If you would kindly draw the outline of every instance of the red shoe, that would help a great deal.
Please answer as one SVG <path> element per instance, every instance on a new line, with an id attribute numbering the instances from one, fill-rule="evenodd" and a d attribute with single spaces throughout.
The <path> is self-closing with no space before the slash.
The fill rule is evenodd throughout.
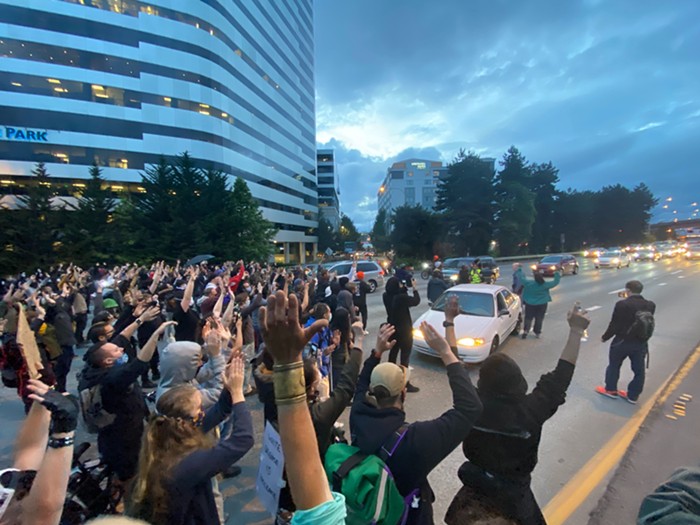
<path id="1" fill-rule="evenodd" d="M 606 390 L 604 386 L 597 386 L 594 391 L 602 395 L 613 399 L 617 399 L 619 396 L 619 392 L 615 390 L 616 391 L 612 391 Z"/>
<path id="2" fill-rule="evenodd" d="M 619 396 L 626 401 L 631 404 L 637 404 L 637 399 L 633 399 L 629 397 L 628 398 L 628 393 L 625 391 L 618 391 Z"/>

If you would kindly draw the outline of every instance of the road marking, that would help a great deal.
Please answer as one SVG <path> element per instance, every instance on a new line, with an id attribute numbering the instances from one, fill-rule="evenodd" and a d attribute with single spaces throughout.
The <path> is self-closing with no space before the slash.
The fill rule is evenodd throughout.
<path id="1" fill-rule="evenodd" d="M 675 275 L 683 272 L 683 270 L 678 270 L 674 272 L 669 273 L 671 274 L 669 275 Z"/>
<path id="2" fill-rule="evenodd" d="M 618 294 L 627 290 L 624 288 L 622 289 L 620 289 L 609 292 L 608 295 L 613 295 Z"/>
<path id="3" fill-rule="evenodd" d="M 665 283 L 659 283 L 659 286 L 665 286 L 668 284 L 664 282 Z"/>
<path id="4" fill-rule="evenodd" d="M 686 276 L 681 276 L 683 275 L 677 277 L 680 279 L 684 279 L 685 277 Z"/>
<path id="5" fill-rule="evenodd" d="M 596 305 L 597 306 L 592 306 L 585 309 L 587 312 L 591 312 L 602 308 L 602 306 Z"/>
<path id="6" fill-rule="evenodd" d="M 669 376 L 654 394 L 606 444 L 590 459 L 548 503 L 543 511 L 548 525 L 563 525 L 567 520 L 620 461 L 649 413 L 654 406 L 663 404 L 685 378 L 693 367 L 700 359 L 700 346 L 698 346 L 676 373 Z"/>

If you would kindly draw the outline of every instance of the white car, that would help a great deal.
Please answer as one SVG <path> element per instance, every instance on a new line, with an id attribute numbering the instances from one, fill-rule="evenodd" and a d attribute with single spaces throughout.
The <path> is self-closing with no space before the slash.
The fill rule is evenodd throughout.
<path id="1" fill-rule="evenodd" d="M 594 261 L 594 265 L 596 269 L 603 268 L 621 268 L 622 266 L 629 267 L 632 261 L 632 257 L 626 252 L 619 250 L 609 250 L 600 254 Z"/>
<path id="2" fill-rule="evenodd" d="M 511 334 L 519 329 L 521 318 L 520 298 L 503 286 L 482 284 L 464 284 L 455 286 L 445 291 L 435 302 L 428 311 L 421 315 L 414 323 L 413 337 L 415 350 L 421 353 L 434 356 L 439 355 L 427 345 L 419 328 L 421 323 L 425 321 L 432 325 L 438 333 L 444 336 L 444 307 L 449 296 L 457 295 L 460 306 L 460 313 L 455 320 L 455 330 L 460 360 L 467 363 L 480 363 L 498 349 L 499 345 Z"/>

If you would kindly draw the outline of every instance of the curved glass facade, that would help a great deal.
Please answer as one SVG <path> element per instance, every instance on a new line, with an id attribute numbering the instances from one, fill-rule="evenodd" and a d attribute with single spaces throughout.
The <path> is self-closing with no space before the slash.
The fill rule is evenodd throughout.
<path id="1" fill-rule="evenodd" d="M 65 181 L 87 178 L 89 165 L 96 161 L 114 186 L 131 187 L 140 181 L 139 172 L 162 156 L 172 156 L 187 150 L 199 165 L 216 169 L 245 179 L 267 218 L 280 228 L 276 241 L 283 243 L 303 243 L 290 248 L 302 252 L 316 241 L 318 202 L 316 175 L 312 0 L 160 0 L 149 2 L 125 0 L 0 0 L 0 181 L 0 193 L 22 193 L 11 187 L 29 176 L 35 162 L 43 161 L 52 175 Z"/>

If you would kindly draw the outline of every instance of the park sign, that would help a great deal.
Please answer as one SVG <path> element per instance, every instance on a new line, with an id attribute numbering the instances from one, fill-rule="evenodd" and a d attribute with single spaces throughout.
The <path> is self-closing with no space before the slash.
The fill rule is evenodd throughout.
<path id="1" fill-rule="evenodd" d="M 0 126 L 0 140 L 18 141 L 25 142 L 48 142 L 48 131 L 46 130 L 25 128 L 6 126 Z"/>

